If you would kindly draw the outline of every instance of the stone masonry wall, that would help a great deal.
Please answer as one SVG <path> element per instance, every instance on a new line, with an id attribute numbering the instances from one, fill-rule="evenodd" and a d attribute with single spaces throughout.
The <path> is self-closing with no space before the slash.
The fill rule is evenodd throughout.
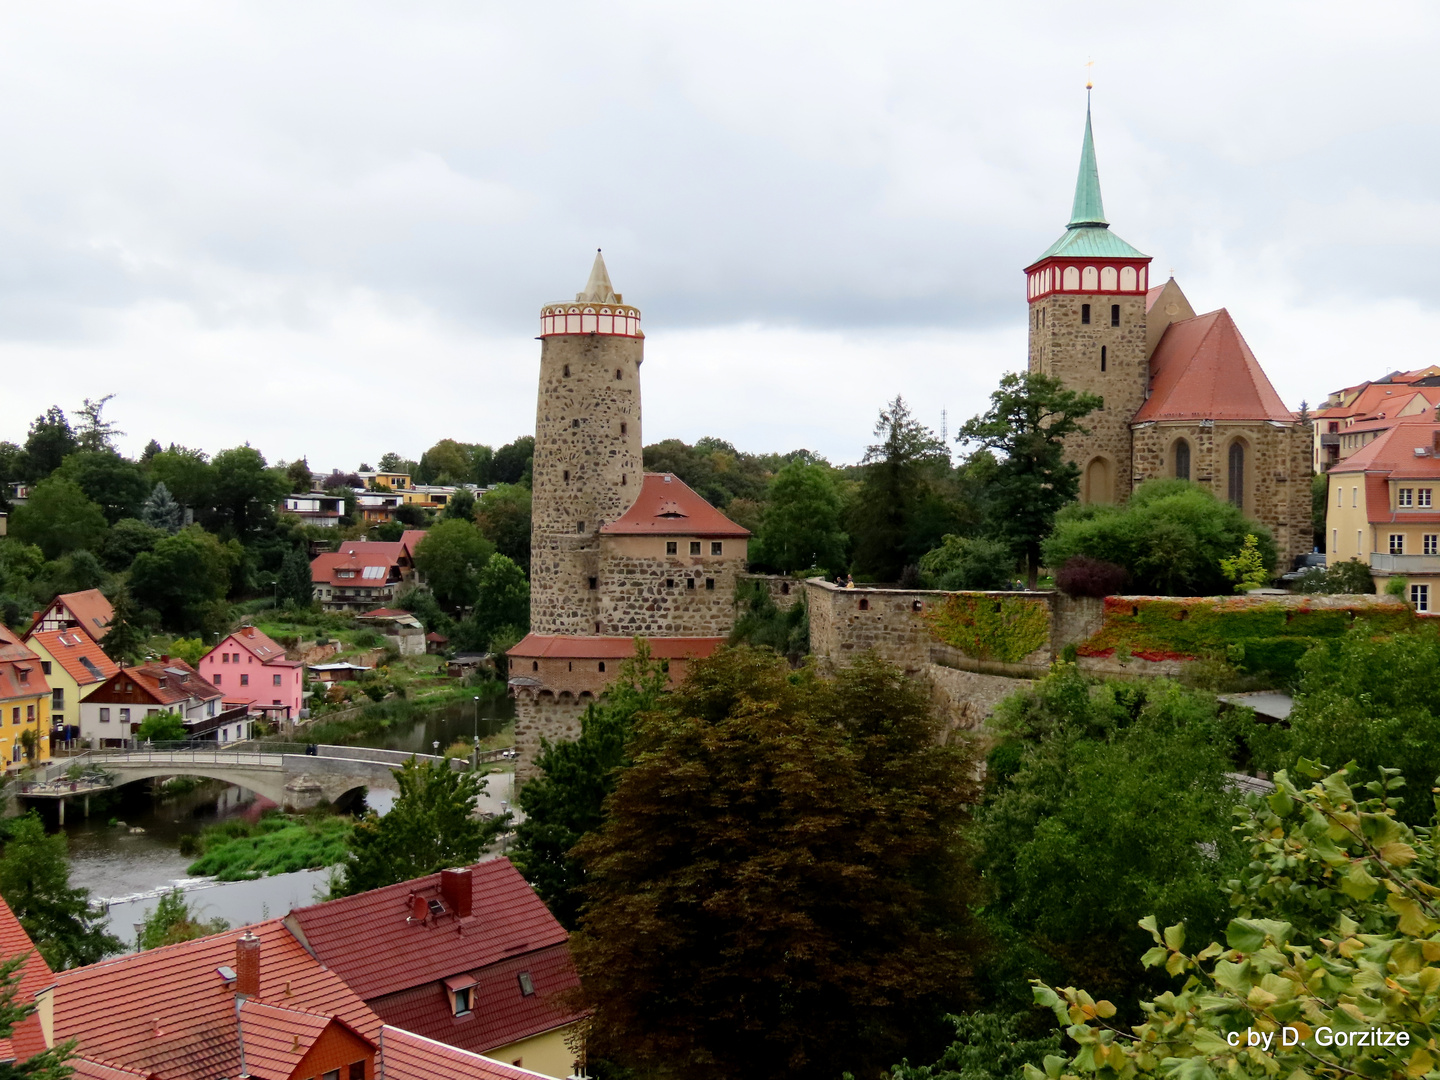
<path id="1" fill-rule="evenodd" d="M 1303 428 L 1297 424 L 1278 427 L 1264 421 L 1240 422 L 1218 421 L 1212 425 L 1161 423 L 1139 427 L 1134 432 L 1135 474 L 1146 479 L 1174 476 L 1174 446 L 1179 438 L 1187 439 L 1191 448 L 1191 479 L 1223 501 L 1228 497 L 1228 457 L 1231 443 L 1239 440 L 1246 449 L 1244 511 L 1271 530 L 1280 558 L 1279 570 L 1288 570 L 1293 556 L 1312 550 L 1310 444 Z"/>
<path id="2" fill-rule="evenodd" d="M 746 566 L 746 541 L 732 538 L 716 539 L 687 536 L 602 536 L 598 576 L 598 620 L 601 634 L 621 636 L 721 637 L 729 634 L 735 622 L 735 582 Z M 691 541 L 700 543 L 701 555 L 690 555 Z M 722 544 L 722 555 L 711 555 L 712 543 Z M 676 544 L 677 554 L 666 555 L 667 542 Z"/>
<path id="3" fill-rule="evenodd" d="M 740 580 L 758 584 L 767 590 L 773 603 L 781 610 L 787 610 L 799 600 L 804 591 L 803 581 L 787 575 L 771 575 L 751 573 L 739 574 Z"/>
<path id="4" fill-rule="evenodd" d="M 1144 402 L 1149 380 L 1149 362 L 1146 353 L 1145 294 L 1116 295 L 1055 293 L 1030 304 L 1029 370 L 1059 377 L 1070 390 L 1101 395 L 1105 405 L 1083 421 L 1091 434 L 1074 436 L 1066 443 L 1067 455 L 1082 469 L 1082 498 L 1096 502 L 1123 502 L 1129 495 L 1133 470 L 1130 421 Z M 1097 456 L 1110 460 L 1113 491 L 1108 499 L 1087 489 L 1086 465 Z M 1111 327 L 1111 304 L 1120 306 L 1120 326 Z M 1082 304 L 1091 305 L 1091 323 L 1082 324 Z M 1105 371 L 1101 370 L 1101 346 L 1106 348 Z"/>
<path id="5" fill-rule="evenodd" d="M 999 676 L 959 670 L 931 663 L 924 671 L 930 681 L 932 701 L 941 714 L 947 718 L 952 728 L 969 731 L 981 730 L 999 702 L 1017 691 L 1033 684 L 1032 680 Z"/>
<path id="6" fill-rule="evenodd" d="M 531 629 L 540 634 L 595 634 L 597 598 L 588 581 L 599 574 L 599 528 L 621 516 L 639 493 L 643 478 L 639 368 L 643 359 L 643 339 L 605 334 L 571 334 L 542 337 L 533 476 Z"/>
<path id="7" fill-rule="evenodd" d="M 592 696 L 580 697 L 567 693 L 558 696 L 516 693 L 515 747 L 517 751 L 516 768 L 516 788 L 536 775 L 535 762 L 539 752 L 542 737 L 552 742 L 564 740 L 572 741 L 580 735 L 580 717 L 594 700 Z"/>

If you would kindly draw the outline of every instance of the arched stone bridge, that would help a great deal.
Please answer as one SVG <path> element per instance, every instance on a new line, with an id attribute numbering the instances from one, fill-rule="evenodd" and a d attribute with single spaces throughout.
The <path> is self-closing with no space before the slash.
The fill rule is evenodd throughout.
<path id="1" fill-rule="evenodd" d="M 412 756 L 422 762 L 445 762 L 457 771 L 469 770 L 470 760 L 355 747 L 316 745 L 310 754 L 302 744 L 275 746 L 265 751 L 242 744 L 232 749 L 195 749 L 141 748 L 92 751 L 48 762 L 43 775 L 21 784 L 16 794 L 22 799 L 60 800 L 62 819 L 65 801 L 148 778 L 183 775 L 216 779 L 247 788 L 288 809 L 307 809 L 326 799 L 332 802 L 359 787 L 398 788 L 393 771 Z M 76 766 L 92 774 L 72 781 L 68 776 Z M 98 769 L 114 779 L 101 780 L 92 773 Z M 482 760 L 493 760 L 499 754 L 492 752 L 480 755 Z"/>

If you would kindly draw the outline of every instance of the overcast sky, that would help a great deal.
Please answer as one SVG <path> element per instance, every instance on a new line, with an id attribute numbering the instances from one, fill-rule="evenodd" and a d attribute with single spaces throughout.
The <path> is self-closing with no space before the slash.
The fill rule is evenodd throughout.
<path id="1" fill-rule="evenodd" d="M 881 403 L 899 392 L 936 429 L 980 411 L 1000 374 L 1025 366 L 1024 268 L 1061 233 L 1069 213 L 1083 125 L 1085 61 L 1093 57 L 1095 134 L 1107 216 L 1118 234 L 1153 257 L 1157 280 L 1173 271 L 1198 311 L 1228 307 L 1283 398 L 1293 407 L 1349 383 L 1440 360 L 1440 170 L 1435 69 L 1440 13 L 1422 3 L 1042 4 L 780 2 L 544 4 L 321 2 L 23 3 L 0 3 L 0 437 L 20 442 L 39 411 L 108 393 L 130 454 L 152 437 L 214 451 L 248 440 L 275 460 L 307 455 L 315 468 L 372 464 L 388 449 L 413 457 L 442 436 L 497 445 L 533 430 L 539 306 L 575 294 L 601 246 L 617 289 L 645 315 L 644 438 L 721 436 L 750 451 L 816 450 L 841 463 L 860 456 Z"/>

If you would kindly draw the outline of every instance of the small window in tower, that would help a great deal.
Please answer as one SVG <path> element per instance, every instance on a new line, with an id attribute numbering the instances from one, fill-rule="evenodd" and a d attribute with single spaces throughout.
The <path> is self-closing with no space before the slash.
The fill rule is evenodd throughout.
<path id="1" fill-rule="evenodd" d="M 576 531 L 578 533 L 585 533 L 585 521 L 578 521 Z"/>
<path id="2" fill-rule="evenodd" d="M 1102 345 L 1100 353 L 1100 370 L 1103 372 L 1107 370 L 1107 347 Z"/>
<path id="3" fill-rule="evenodd" d="M 538 671 L 538 661 L 532 661 L 532 671 Z"/>
<path id="4" fill-rule="evenodd" d="M 563 470 L 563 478 L 564 482 L 568 483 L 570 479 L 570 470 Z"/>
<path id="5" fill-rule="evenodd" d="M 666 544 L 666 555 L 673 555 L 677 554 L 678 542 L 674 541 L 668 541 Z"/>
<path id="6" fill-rule="evenodd" d="M 621 369 L 616 368 L 615 371 L 615 380 L 622 380 L 622 373 Z"/>
<path id="7" fill-rule="evenodd" d="M 869 602 L 868 598 L 861 598 L 858 604 L 859 610 L 869 610 Z"/>
<path id="8" fill-rule="evenodd" d="M 570 368 L 568 364 L 563 366 L 562 373 L 563 377 L 569 377 L 571 373 L 570 372 Z"/>
<path id="9" fill-rule="evenodd" d="M 598 664 L 598 671 L 603 674 L 606 670 L 606 666 L 604 661 L 600 661 Z"/>
<path id="10" fill-rule="evenodd" d="M 707 591 L 714 591 L 715 587 L 715 578 L 705 578 L 705 587 Z"/>
<path id="11" fill-rule="evenodd" d="M 573 661 L 567 662 L 567 671 L 573 672 Z"/>
<path id="12" fill-rule="evenodd" d="M 695 587 L 695 578 L 686 578 L 686 588 L 689 590 L 693 590 Z"/>
<path id="13" fill-rule="evenodd" d="M 700 541 L 691 541 L 689 545 L 689 554 L 693 556 L 699 556 L 701 553 L 701 545 Z"/>
<path id="14" fill-rule="evenodd" d="M 1114 303 L 1111 307 L 1110 325 L 1113 327 L 1120 327 L 1120 305 Z"/>
<path id="15" fill-rule="evenodd" d="M 716 541 L 712 541 L 711 546 L 711 556 L 720 556 L 723 552 L 723 542 Z"/>
<path id="16" fill-rule="evenodd" d="M 577 428 L 580 426 L 580 422 L 578 418 L 574 418 L 576 419 L 572 419 L 572 428 Z"/>
<path id="17" fill-rule="evenodd" d="M 588 588 L 595 591 L 598 587 L 598 578 L 593 576 L 588 578 Z"/>
<path id="18" fill-rule="evenodd" d="M 1091 304 L 1081 304 L 1081 323 L 1088 325 L 1091 321 Z"/>
<path id="19" fill-rule="evenodd" d="M 627 434 L 628 430 L 628 424 L 622 421 L 620 424 L 620 433 L 622 436 Z"/>
<path id="20" fill-rule="evenodd" d="M 668 577 L 665 582 L 665 588 L 670 589 L 674 587 L 674 579 Z"/>
<path id="21" fill-rule="evenodd" d="M 628 486 L 627 474 L 622 473 L 621 482 L 622 486 Z"/>

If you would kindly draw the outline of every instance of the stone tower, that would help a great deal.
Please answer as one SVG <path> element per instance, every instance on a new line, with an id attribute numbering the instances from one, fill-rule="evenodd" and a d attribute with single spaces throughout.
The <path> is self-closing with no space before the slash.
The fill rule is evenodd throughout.
<path id="1" fill-rule="evenodd" d="M 573 303 L 548 304 L 542 309 L 541 360 L 533 467 L 531 631 L 543 635 L 588 635 L 598 633 L 599 534 L 602 526 L 622 516 L 640 492 L 643 478 L 639 373 L 644 353 L 639 311 L 613 290 L 603 259 L 598 251 L 588 283 Z"/>
<path id="2" fill-rule="evenodd" d="M 1059 377 L 1069 389 L 1101 395 L 1105 405 L 1084 421 L 1091 434 L 1073 436 L 1067 449 L 1081 471 L 1081 501 L 1117 503 L 1129 496 L 1134 475 L 1131 445 L 1131 421 L 1145 400 L 1149 376 L 1146 324 L 1146 297 L 1150 258 L 1111 232 L 1104 215 L 1088 105 L 1081 159 L 1071 218 L 1063 236 L 1026 269 L 1030 319 L 1029 371 Z"/>

